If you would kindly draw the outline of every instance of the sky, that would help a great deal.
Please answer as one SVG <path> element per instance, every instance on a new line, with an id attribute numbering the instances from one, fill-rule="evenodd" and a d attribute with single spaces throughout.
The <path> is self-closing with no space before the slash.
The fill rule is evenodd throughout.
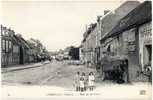
<path id="1" fill-rule="evenodd" d="M 90 24 L 91 23 L 95 23 L 98 15 L 103 15 L 103 11 L 106 10 L 113 10 L 121 5 L 124 1 L 122 0 L 118 0 L 92 1 L 93 0 L 77 1 L 78 0 L 72 1 L 68 0 L 68 1 L 39 1 L 29 1 L 31 0 L 26 1 L 22 0 L 23 1 L 3 1 L 1 4 L 2 8 L 2 12 L 1 16 L 3 25 L 14 30 L 17 34 L 21 34 L 26 40 L 32 37 L 32 38 L 39 39 L 44 45 L 47 49 L 49 51 L 54 51 L 65 48 L 72 45 L 74 46 L 78 46 L 80 45 L 83 38 L 83 34 L 85 31 L 85 26 Z"/>

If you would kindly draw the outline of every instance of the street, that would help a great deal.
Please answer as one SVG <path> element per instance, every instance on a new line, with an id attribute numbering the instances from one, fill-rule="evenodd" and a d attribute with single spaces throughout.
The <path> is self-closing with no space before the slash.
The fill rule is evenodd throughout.
<path id="1" fill-rule="evenodd" d="M 111 95 L 117 98 L 127 97 L 134 98 L 138 97 L 139 98 L 147 99 L 151 97 L 151 84 L 149 83 L 141 83 L 141 82 L 129 84 L 120 84 L 114 83 L 110 81 L 101 81 L 96 72 L 93 68 L 88 68 L 83 65 L 69 65 L 65 62 L 52 61 L 52 62 L 43 65 L 39 67 L 32 68 L 14 71 L 13 71 L 2 73 L 2 80 L 3 92 L 2 92 L 4 97 L 8 97 L 8 93 L 10 98 L 11 97 L 24 97 L 30 96 L 34 97 L 38 95 L 42 97 L 46 96 L 46 95 L 50 97 L 54 94 L 54 96 L 82 96 L 89 95 L 87 96 L 105 97 L 109 98 Z M 73 85 L 74 81 L 74 77 L 77 71 L 84 72 L 86 73 L 86 75 L 91 71 L 93 71 L 95 75 L 96 79 L 96 89 L 92 92 L 88 91 L 81 94 L 75 92 L 75 89 Z M 22 95 L 18 94 L 21 91 L 28 91 L 28 93 Z M 38 90 L 37 94 L 31 91 L 34 90 Z M 24 86 L 27 86 L 33 86 L 33 88 L 28 88 Z M 68 94 L 63 94 L 63 90 L 66 93 Z M 14 87 L 15 85 L 20 87 L 18 87 Z M 22 86 L 23 86 L 21 89 L 20 86 Z M 18 91 L 19 92 L 14 92 L 14 91 Z"/>
<path id="2" fill-rule="evenodd" d="M 81 65 L 69 65 L 64 62 L 53 61 L 53 62 L 43 65 L 40 67 L 31 68 L 27 69 L 20 70 L 8 72 L 2 74 L 2 84 L 5 85 L 10 85 L 8 84 L 14 85 L 18 84 L 29 85 L 45 85 L 63 87 L 71 87 L 72 89 L 73 85 L 74 77 L 77 71 L 86 72 L 87 75 L 90 71 L 95 71 L 94 69 L 88 68 Z"/>

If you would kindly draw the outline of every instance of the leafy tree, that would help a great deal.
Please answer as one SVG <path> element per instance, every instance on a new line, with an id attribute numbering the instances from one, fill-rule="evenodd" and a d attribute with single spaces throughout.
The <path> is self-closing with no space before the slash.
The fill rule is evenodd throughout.
<path id="1" fill-rule="evenodd" d="M 49 54 L 46 48 L 45 49 L 45 45 L 44 47 L 43 45 L 40 41 L 40 40 L 32 38 L 31 38 L 26 42 L 28 42 L 31 48 L 32 48 L 36 55 L 46 56 L 50 55 Z"/>

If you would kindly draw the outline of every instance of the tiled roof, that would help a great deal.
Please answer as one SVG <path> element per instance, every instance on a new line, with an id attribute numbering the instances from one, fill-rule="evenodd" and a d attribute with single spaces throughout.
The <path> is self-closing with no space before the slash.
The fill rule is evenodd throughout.
<path id="1" fill-rule="evenodd" d="M 93 23 L 95 24 L 91 24 L 91 25 L 87 30 L 85 33 L 85 34 L 84 38 L 82 42 L 85 42 L 87 37 L 88 37 L 91 32 L 96 28 L 97 24 L 98 23 Z"/>
<path id="2" fill-rule="evenodd" d="M 30 48 L 28 43 L 21 37 L 19 37 L 15 35 L 14 37 L 15 37 L 19 44 L 19 45 L 24 47 L 28 49 Z"/>
<path id="3" fill-rule="evenodd" d="M 106 40 L 105 39 L 116 35 L 119 34 L 124 31 L 134 27 L 137 26 L 141 25 L 152 20 L 152 13 L 151 9 L 152 10 L 151 8 L 152 4 L 151 6 L 151 1 L 146 1 L 144 2 L 137 7 L 133 10 L 120 20 L 118 24 L 100 41 Z"/>
<path id="4" fill-rule="evenodd" d="M 30 47 L 26 40 L 25 39 L 21 37 L 21 39 L 24 44 L 26 48 L 30 49 Z"/>
<path id="5" fill-rule="evenodd" d="M 13 35 L 12 38 L 12 40 L 14 43 L 19 45 L 18 39 L 17 39 L 15 35 Z"/>

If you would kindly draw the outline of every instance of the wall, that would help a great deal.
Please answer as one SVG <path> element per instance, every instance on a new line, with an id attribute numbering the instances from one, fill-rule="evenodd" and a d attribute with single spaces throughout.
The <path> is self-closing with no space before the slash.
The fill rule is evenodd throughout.
<path id="1" fill-rule="evenodd" d="M 14 41 L 13 36 L 14 35 L 14 31 L 6 28 L 7 27 L 3 27 L 1 24 L 1 47 L 2 53 L 1 51 L 2 56 L 1 57 L 1 61 L 2 67 L 12 65 L 19 64 L 19 52 L 18 47 L 19 47 L 17 43 Z M 16 48 L 13 47 L 15 46 Z M 16 51 L 13 50 L 15 49 Z"/>
<path id="2" fill-rule="evenodd" d="M 146 51 L 147 51 L 145 47 L 145 45 L 152 45 L 152 37 L 151 39 L 152 35 L 152 28 L 151 30 L 152 26 L 150 21 L 149 23 L 147 23 L 139 27 L 139 49 L 140 47 L 139 55 L 140 63 L 143 71 L 144 69 L 144 65 L 146 65 L 150 62 L 147 62 L 148 58 L 149 55 L 148 55 Z"/>
<path id="3" fill-rule="evenodd" d="M 97 33 L 96 35 L 97 29 L 97 27 L 93 28 L 92 30 L 86 39 L 86 44 L 85 42 L 86 46 L 86 58 L 87 62 L 90 62 L 93 66 L 95 63 L 95 55 L 96 41 L 96 37 Z"/>
<path id="4" fill-rule="evenodd" d="M 101 20 L 101 38 L 102 38 L 110 32 L 115 26 L 119 21 L 121 18 L 122 18 L 135 8 L 140 4 L 138 1 L 128 1 L 126 2 L 119 7 L 114 11 L 112 11 L 103 16 Z M 105 50 L 101 50 L 101 52 L 100 56 L 103 57 L 103 51 Z M 101 43 L 101 49 L 104 49 L 102 45 L 106 43 Z"/>

